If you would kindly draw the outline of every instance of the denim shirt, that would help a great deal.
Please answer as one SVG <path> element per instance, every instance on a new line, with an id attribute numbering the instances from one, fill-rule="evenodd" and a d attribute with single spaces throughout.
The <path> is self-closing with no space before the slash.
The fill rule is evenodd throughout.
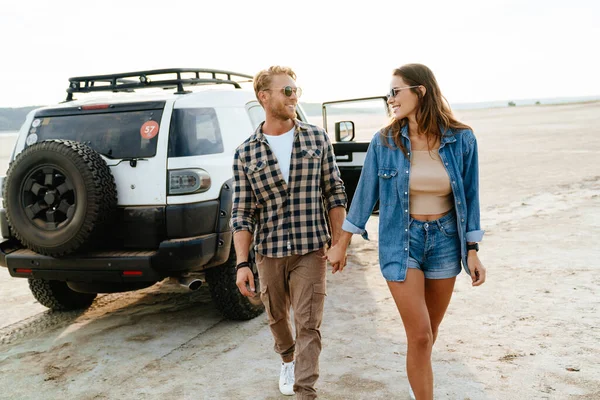
<path id="1" fill-rule="evenodd" d="M 392 137 L 382 138 L 378 131 L 371 141 L 349 212 L 342 226 L 343 231 L 361 235 L 368 240 L 365 225 L 372 212 L 377 200 L 379 200 L 379 256 L 381 272 L 387 281 L 405 281 L 409 252 L 409 222 L 410 218 L 409 193 L 410 161 L 395 144 Z M 448 173 L 451 185 L 461 247 L 461 256 L 464 269 L 468 274 L 466 242 L 480 242 L 484 233 L 480 226 L 479 185 L 478 178 L 478 158 L 476 138 L 471 130 L 446 131 L 441 140 L 439 151 L 440 158 Z M 405 125 L 401 131 L 403 143 L 410 154 L 410 141 L 408 137 L 408 129 Z M 386 146 L 383 140 L 389 140 L 390 147 Z"/>

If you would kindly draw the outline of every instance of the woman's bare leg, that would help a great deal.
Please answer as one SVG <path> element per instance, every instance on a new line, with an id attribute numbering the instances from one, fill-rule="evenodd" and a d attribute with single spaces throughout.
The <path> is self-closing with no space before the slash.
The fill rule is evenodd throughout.
<path id="1" fill-rule="evenodd" d="M 428 309 L 433 337 L 433 342 L 435 343 L 438 333 L 438 328 L 442 321 L 451 299 L 456 279 L 456 277 L 445 279 L 425 279 L 425 299 Z"/>
<path id="2" fill-rule="evenodd" d="M 433 375 L 431 363 L 431 352 L 433 344 L 433 336 L 430 318 L 425 296 L 425 280 L 422 270 L 408 268 L 405 282 L 387 282 L 401 316 L 407 336 L 408 347 L 407 354 L 407 373 L 409 382 L 418 400 L 433 400 Z"/>

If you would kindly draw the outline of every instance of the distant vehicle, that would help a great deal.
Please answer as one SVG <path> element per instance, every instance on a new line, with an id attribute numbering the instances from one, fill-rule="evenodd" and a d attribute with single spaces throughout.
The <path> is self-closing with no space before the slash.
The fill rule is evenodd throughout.
<path id="1" fill-rule="evenodd" d="M 122 292 L 144 288 L 169 277 L 194 290 L 206 281 L 216 305 L 226 318 L 242 320 L 254 318 L 264 310 L 262 303 L 242 296 L 236 286 L 235 257 L 229 221 L 232 207 L 233 183 L 232 164 L 234 151 L 264 119 L 264 112 L 251 89 L 241 88 L 253 78 L 246 74 L 210 69 L 165 69 L 106 75 L 70 78 L 66 102 L 29 112 L 17 139 L 7 176 L 0 178 L 3 207 L 0 211 L 0 266 L 6 267 L 12 277 L 27 278 L 34 297 L 43 305 L 55 310 L 89 308 L 98 293 Z M 335 122 L 336 136 L 335 151 L 349 195 L 354 191 L 369 142 L 354 143 L 354 123 L 350 121 Z M 80 100 L 73 99 L 76 93 L 107 93 Z M 298 106 L 298 119 L 307 122 L 305 112 Z M 324 126 L 327 127 L 327 106 L 335 103 L 323 105 Z M 145 89 L 166 89 L 159 92 Z"/>

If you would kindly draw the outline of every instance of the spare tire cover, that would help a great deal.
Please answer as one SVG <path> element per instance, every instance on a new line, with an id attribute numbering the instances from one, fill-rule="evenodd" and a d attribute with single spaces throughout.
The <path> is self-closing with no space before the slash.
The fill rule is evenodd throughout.
<path id="1" fill-rule="evenodd" d="M 69 254 L 92 245 L 101 238 L 113 220 L 117 205 L 117 193 L 114 178 L 107 164 L 100 155 L 89 147 L 81 143 L 67 140 L 47 140 L 28 147 L 18 155 L 10 165 L 5 181 L 3 197 L 9 225 L 16 238 L 26 247 L 38 253 L 55 257 Z"/>

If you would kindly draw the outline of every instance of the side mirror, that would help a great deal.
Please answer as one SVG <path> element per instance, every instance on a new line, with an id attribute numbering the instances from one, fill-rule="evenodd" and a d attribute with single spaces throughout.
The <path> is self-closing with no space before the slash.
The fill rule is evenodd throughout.
<path id="1" fill-rule="evenodd" d="M 335 138 L 337 142 L 349 142 L 354 140 L 355 134 L 355 129 L 353 121 L 339 121 L 335 123 Z"/>

